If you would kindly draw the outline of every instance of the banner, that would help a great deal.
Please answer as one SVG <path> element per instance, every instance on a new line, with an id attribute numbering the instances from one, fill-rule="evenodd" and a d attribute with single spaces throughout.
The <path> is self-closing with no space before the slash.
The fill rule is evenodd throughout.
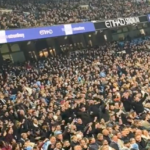
<path id="1" fill-rule="evenodd" d="M 62 36 L 69 35 L 77 34 L 82 33 L 90 32 L 94 32 L 95 30 L 94 24 L 91 22 L 86 22 L 86 23 L 68 24 L 64 25 L 50 26 L 46 27 L 32 28 L 23 29 L 9 30 L 1 30 L 0 33 L 0 43 L 9 43 L 13 42 L 26 41 L 30 40 L 46 38 Z"/>
<path id="2" fill-rule="evenodd" d="M 112 23 L 111 20 L 104 20 L 102 21 L 93 21 L 96 31 L 97 30 L 110 29 L 114 27 L 113 25 L 108 25 Z M 148 22 L 148 15 L 143 15 L 145 16 L 141 16 L 131 17 L 132 18 L 137 18 L 137 20 L 140 20 L 136 22 L 138 23 L 141 22 L 139 23 L 144 23 Z M 119 23 L 118 25 L 117 23 L 117 27 L 120 27 Z M 114 20 L 116 19 L 111 19 Z M 134 22 L 135 24 L 135 21 Z M 129 25 L 129 22 L 128 23 Z M 124 24 L 123 25 L 124 27 Z"/>
<path id="3" fill-rule="evenodd" d="M 112 20 L 109 20 L 105 21 L 105 24 L 106 28 L 112 28 L 117 27 L 124 26 L 132 24 L 140 23 L 139 17 L 130 17 L 128 18 L 120 18 Z"/>

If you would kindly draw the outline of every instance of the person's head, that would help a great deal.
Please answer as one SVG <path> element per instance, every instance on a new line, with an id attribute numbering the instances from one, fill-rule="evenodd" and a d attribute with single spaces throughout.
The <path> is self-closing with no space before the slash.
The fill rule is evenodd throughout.
<path id="1" fill-rule="evenodd" d="M 100 132 L 97 136 L 97 138 L 100 142 L 101 141 L 103 140 L 103 136 Z"/>
<path id="2" fill-rule="evenodd" d="M 103 124 L 105 124 L 105 120 L 103 119 L 101 119 L 100 123 Z"/>
<path id="3" fill-rule="evenodd" d="M 123 95 L 125 98 L 129 98 L 128 97 L 130 93 L 127 91 L 123 93 Z"/>
<path id="4" fill-rule="evenodd" d="M 35 145 L 33 148 L 33 150 L 39 150 L 39 147 Z"/>
<path id="5" fill-rule="evenodd" d="M 108 145 L 108 141 L 106 140 L 103 141 L 103 146 L 106 145 Z"/>
<path id="6" fill-rule="evenodd" d="M 57 143 L 56 142 L 56 137 L 52 136 L 51 138 L 50 136 L 50 142 L 53 144 Z"/>
<path id="7" fill-rule="evenodd" d="M 7 112 L 5 112 L 5 116 L 8 117 L 9 115 L 9 113 Z"/>
<path id="8" fill-rule="evenodd" d="M 127 135 L 130 133 L 130 128 L 127 127 L 124 129 Z"/>
<path id="9" fill-rule="evenodd" d="M 110 120 L 112 121 L 116 121 L 116 118 L 114 114 L 110 114 Z"/>
<path id="10" fill-rule="evenodd" d="M 123 137 L 127 136 L 127 134 L 126 130 L 122 130 L 121 133 Z"/>
<path id="11" fill-rule="evenodd" d="M 53 117 L 53 113 L 49 113 L 48 116 L 49 119 L 52 119 Z"/>
<path id="12" fill-rule="evenodd" d="M 80 145 L 82 146 L 86 145 L 86 141 L 83 139 L 81 140 L 80 141 Z"/>
<path id="13" fill-rule="evenodd" d="M 115 125 L 114 128 L 114 130 L 118 131 L 119 129 L 119 125 Z"/>
<path id="14" fill-rule="evenodd" d="M 89 143 L 92 144 L 96 142 L 95 138 L 91 137 L 93 138 L 90 138 Z"/>
<path id="15" fill-rule="evenodd" d="M 82 139 L 83 137 L 83 133 L 81 131 L 77 131 L 79 132 L 76 132 L 76 136 L 78 140 L 78 141 Z"/>
<path id="16" fill-rule="evenodd" d="M 102 133 L 104 136 L 108 136 L 109 135 L 109 131 L 106 129 L 105 128 L 102 132 Z"/>
<path id="17" fill-rule="evenodd" d="M 77 123 L 80 124 L 82 124 L 82 120 L 79 118 L 78 120 L 77 118 Z"/>
<path id="18" fill-rule="evenodd" d="M 7 109 L 7 105 L 4 105 L 2 109 L 4 111 L 8 110 Z"/>
<path id="19" fill-rule="evenodd" d="M 0 148 L 4 148 L 5 144 L 5 142 L 4 141 L 0 141 Z"/>
<path id="20" fill-rule="evenodd" d="M 56 115 L 59 116 L 60 116 L 61 112 L 60 110 L 57 110 Z"/>
<path id="21" fill-rule="evenodd" d="M 139 102 L 140 100 L 140 99 L 139 95 L 135 95 L 134 100 L 135 102 Z"/>
<path id="22" fill-rule="evenodd" d="M 20 148 L 18 144 L 16 143 L 15 142 L 12 146 L 12 150 L 20 150 Z"/>
<path id="23" fill-rule="evenodd" d="M 20 115 L 24 116 L 25 114 L 24 110 L 20 110 Z"/>
<path id="24" fill-rule="evenodd" d="M 119 109 L 119 107 L 120 107 L 118 102 L 116 102 L 114 106 L 115 106 L 115 109 Z"/>
<path id="25" fill-rule="evenodd" d="M 63 146 L 64 147 L 70 147 L 70 143 L 67 139 L 67 141 L 64 141 Z"/>
<path id="26" fill-rule="evenodd" d="M 143 135 L 148 136 L 149 134 L 147 130 L 143 130 Z"/>
<path id="27" fill-rule="evenodd" d="M 72 136 L 72 142 L 77 143 L 78 139 L 77 140 L 77 136 Z"/>
<path id="28" fill-rule="evenodd" d="M 136 137 L 135 135 L 135 139 L 137 142 L 141 142 L 141 137 L 142 136 L 138 135 Z"/>
<path id="29" fill-rule="evenodd" d="M 115 135 L 113 135 L 112 138 L 113 141 L 117 143 L 118 141 L 118 137 Z"/>
<path id="30" fill-rule="evenodd" d="M 61 126 L 59 125 L 57 125 L 56 128 L 57 131 L 61 131 Z"/>
<path id="31" fill-rule="evenodd" d="M 101 147 L 100 150 L 109 150 L 110 149 L 108 145 L 105 145 Z"/>
<path id="32" fill-rule="evenodd" d="M 8 134 L 13 134 L 13 129 L 12 128 L 8 128 L 7 131 Z"/>
<path id="33" fill-rule="evenodd" d="M 77 129 L 76 125 L 72 124 L 70 125 L 70 129 L 76 131 Z"/>
<path id="34" fill-rule="evenodd" d="M 27 134 L 26 133 L 22 133 L 21 136 L 23 139 L 27 139 Z"/>
<path id="35" fill-rule="evenodd" d="M 33 123 L 35 124 L 39 124 L 38 123 L 37 119 L 33 119 Z"/>
<path id="36" fill-rule="evenodd" d="M 76 145 L 74 148 L 74 150 L 83 150 L 81 146 L 80 145 Z"/>
<path id="37" fill-rule="evenodd" d="M 109 131 L 110 135 L 113 131 L 112 127 L 107 127 L 107 130 Z"/>
<path id="38" fill-rule="evenodd" d="M 80 110 L 83 112 L 85 112 L 86 109 L 83 105 Z"/>
<path id="39" fill-rule="evenodd" d="M 117 134 L 118 139 L 121 139 L 122 137 L 121 133 L 119 131 Z"/>
<path id="40" fill-rule="evenodd" d="M 128 148 L 130 148 L 130 141 L 126 140 L 128 141 L 124 141 L 124 146 Z"/>
<path id="41" fill-rule="evenodd" d="M 63 148 L 62 147 L 62 144 L 59 142 L 56 143 L 56 148 L 59 149 Z"/>
<path id="42" fill-rule="evenodd" d="M 141 136 L 142 135 L 142 131 L 139 129 L 137 129 L 135 133 L 135 135 L 140 135 Z"/>
<path id="43" fill-rule="evenodd" d="M 62 134 L 58 134 L 57 137 L 58 140 L 62 141 L 63 139 L 63 135 Z"/>

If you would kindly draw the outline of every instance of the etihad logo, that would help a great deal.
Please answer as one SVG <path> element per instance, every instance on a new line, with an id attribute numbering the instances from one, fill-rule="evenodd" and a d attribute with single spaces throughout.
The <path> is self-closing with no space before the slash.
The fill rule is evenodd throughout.
<path id="1" fill-rule="evenodd" d="M 53 34 L 53 30 L 49 29 L 50 30 L 40 30 L 39 33 L 41 35 L 46 35 Z"/>
<path id="2" fill-rule="evenodd" d="M 71 30 L 76 31 L 86 30 L 85 29 L 85 27 L 80 27 L 82 26 L 78 27 L 71 28 Z M 64 28 L 62 28 L 62 31 L 66 31 L 66 29 Z"/>

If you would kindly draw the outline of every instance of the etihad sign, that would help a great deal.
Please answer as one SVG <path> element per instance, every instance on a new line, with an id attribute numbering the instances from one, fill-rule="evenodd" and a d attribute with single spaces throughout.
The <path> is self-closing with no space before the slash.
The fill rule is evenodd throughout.
<path id="1" fill-rule="evenodd" d="M 50 28 L 49 30 L 41 30 L 39 31 L 40 35 L 46 35 L 53 34 L 53 32 Z"/>
<path id="2" fill-rule="evenodd" d="M 128 18 L 120 18 L 112 20 L 109 20 L 105 21 L 105 26 L 108 28 L 112 28 L 116 27 L 129 25 L 132 24 L 136 24 L 140 22 L 139 18 L 137 17 L 130 17 Z"/>

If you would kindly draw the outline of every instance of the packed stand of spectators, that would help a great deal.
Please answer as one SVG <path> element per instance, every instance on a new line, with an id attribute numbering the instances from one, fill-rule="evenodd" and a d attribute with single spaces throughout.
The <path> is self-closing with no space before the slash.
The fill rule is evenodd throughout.
<path id="1" fill-rule="evenodd" d="M 84 1 L 76 0 L 69 0 L 71 1 L 65 0 L 50 1 L 48 0 L 32 0 L 28 1 L 26 0 L 0 0 L 0 29 L 21 28 L 43 26 L 48 26 L 58 24 L 81 22 L 85 21 L 98 20 L 107 19 L 111 19 L 119 17 L 129 17 L 133 16 L 146 15 L 150 13 L 150 8 L 148 2 L 133 2 L 126 0 L 122 0 L 118 1 L 114 0 L 82 0 Z M 9 12 L 6 11 L 4 12 L 3 13 L 2 9 L 13 10 Z M 81 5 L 83 5 L 86 7 L 81 7 Z"/>
<path id="2" fill-rule="evenodd" d="M 150 52 L 144 51 L 150 42 L 148 39 L 147 41 L 130 47 L 130 42 L 126 42 L 123 48 L 127 53 L 116 53 L 116 51 L 121 50 L 117 43 L 110 44 L 94 49 L 73 52 L 66 56 L 62 56 L 50 57 L 43 60 L 30 63 L 20 64 L 6 64 L 1 68 L 0 81 L 0 149 L 5 150 L 92 150 L 150 150 L 150 144 L 150 95 Z"/>

